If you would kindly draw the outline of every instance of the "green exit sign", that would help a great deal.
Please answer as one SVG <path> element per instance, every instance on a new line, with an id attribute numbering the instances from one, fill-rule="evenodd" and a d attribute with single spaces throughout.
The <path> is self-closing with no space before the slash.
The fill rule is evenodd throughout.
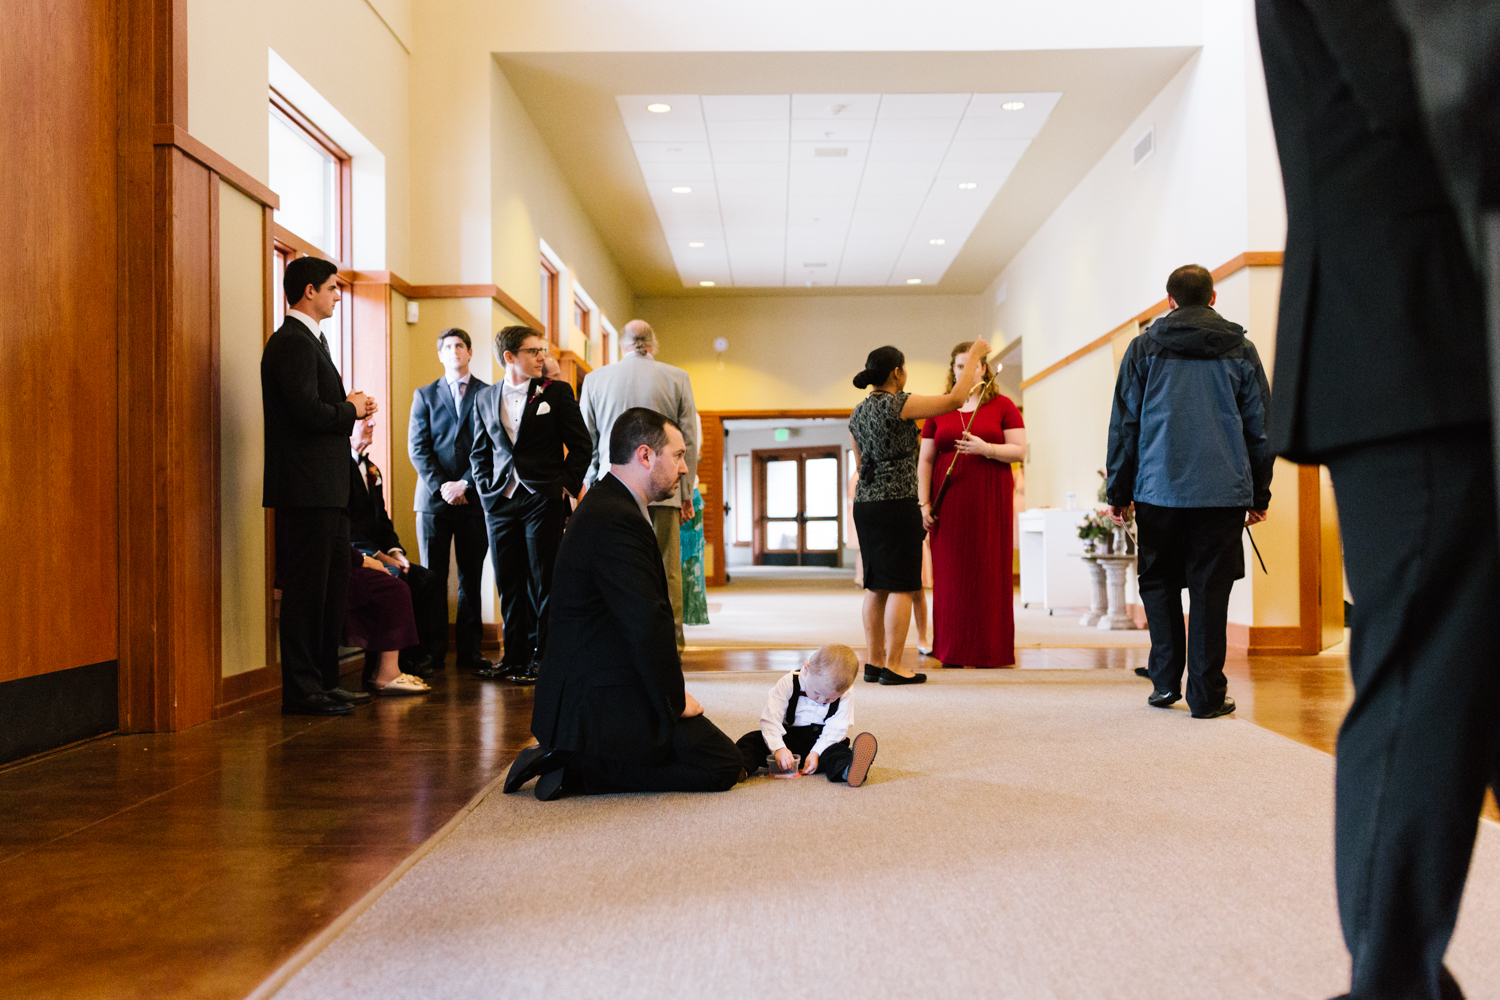
<path id="1" fill-rule="evenodd" d="M 776 428 L 774 431 L 774 440 L 778 442 L 783 442 L 788 440 L 790 436 L 790 430 L 787 428 Z"/>

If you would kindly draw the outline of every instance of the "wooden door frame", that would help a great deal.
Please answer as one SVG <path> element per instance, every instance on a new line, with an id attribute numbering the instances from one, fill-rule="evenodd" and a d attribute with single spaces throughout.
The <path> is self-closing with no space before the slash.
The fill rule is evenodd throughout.
<path id="1" fill-rule="evenodd" d="M 809 453 L 816 453 L 817 458 L 833 457 L 839 464 L 839 483 L 843 479 L 842 458 L 843 447 L 837 444 L 754 449 L 750 450 L 752 485 L 752 554 L 756 565 L 765 565 L 761 560 L 766 553 L 764 535 L 766 482 L 764 466 L 767 460 L 795 460 L 798 464 L 798 565 L 804 565 L 803 560 L 808 552 L 806 548 L 806 475 L 805 464 Z M 838 546 L 834 552 L 840 564 L 843 544 L 843 514 L 840 510 L 834 517 L 838 526 Z M 825 516 L 815 520 L 829 520 Z M 774 518 L 779 521 L 788 519 Z"/>
<path id="2" fill-rule="evenodd" d="M 724 507 L 722 466 L 725 457 L 723 423 L 727 419 L 804 419 L 811 418 L 848 419 L 853 408 L 768 409 L 740 409 L 700 410 L 699 415 L 702 425 L 702 439 L 700 443 L 700 490 L 704 503 L 704 523 L 705 541 L 712 556 L 711 564 L 706 567 L 706 582 L 708 586 L 724 586 L 728 581 L 724 535 Z M 704 459 L 711 457 L 715 463 L 710 475 L 704 476 Z"/>

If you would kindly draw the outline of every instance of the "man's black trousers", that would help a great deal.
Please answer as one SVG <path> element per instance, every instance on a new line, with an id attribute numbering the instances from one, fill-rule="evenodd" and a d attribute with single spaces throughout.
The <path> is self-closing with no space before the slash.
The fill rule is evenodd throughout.
<path id="1" fill-rule="evenodd" d="M 733 787 L 739 779 L 743 764 L 739 748 L 715 725 L 702 714 L 678 720 L 675 726 L 670 754 L 664 762 L 647 764 L 611 760 L 583 754 L 573 756 L 567 765 L 564 787 L 587 794 L 652 791 L 722 791 Z"/>
<path id="2" fill-rule="evenodd" d="M 1350 667 L 1356 695 L 1337 739 L 1336 874 L 1341 922 L 1352 959 L 1352 998 L 1439 998 L 1438 979 L 1466 878 L 1485 786 L 1500 783 L 1500 561 L 1489 432 L 1484 426 L 1448 429 L 1350 448 L 1327 459 L 1334 483 L 1353 607 Z"/>
<path id="3" fill-rule="evenodd" d="M 853 757 L 850 741 L 846 738 L 829 746 L 820 756 L 815 773 L 827 775 L 830 781 L 843 781 Z M 758 729 L 742 736 L 736 745 L 741 753 L 744 766 L 749 774 L 754 774 L 757 768 L 766 766 L 766 758 L 772 753 L 762 732 Z M 811 749 L 822 735 L 822 726 L 791 726 L 784 733 L 783 742 L 790 752 L 801 757 L 804 767 Z"/>
<path id="4" fill-rule="evenodd" d="M 456 555 L 458 579 L 458 603 L 455 628 L 457 660 L 460 665 L 473 663 L 480 658 L 483 626 L 481 605 L 483 564 L 489 546 L 484 517 L 478 512 L 470 513 L 461 507 L 439 513 L 417 512 L 417 529 L 421 563 L 438 576 L 442 583 L 444 607 L 444 627 L 441 642 L 430 650 L 441 661 L 447 654 L 446 603 L 451 549 Z"/>
<path id="5" fill-rule="evenodd" d="M 1148 668 L 1156 692 L 1181 692 L 1184 666 L 1187 670 L 1186 700 L 1193 714 L 1207 714 L 1222 706 L 1228 685 L 1222 669 L 1226 653 L 1228 604 L 1233 583 L 1244 575 L 1243 545 L 1239 537 L 1247 514 L 1244 508 L 1174 508 L 1135 503 L 1138 557 L 1138 585 L 1152 640 Z M 1188 588 L 1190 599 L 1190 621 L 1185 631 L 1180 591 Z"/>
<path id="6" fill-rule="evenodd" d="M 338 651 L 344 625 L 351 560 L 349 517 L 345 508 L 277 508 L 275 512 L 276 582 L 282 593 L 279 623 L 283 703 L 295 702 L 339 686 L 340 677 Z"/>
<path id="7" fill-rule="evenodd" d="M 503 634 L 503 663 L 522 668 L 542 659 L 546 648 L 548 602 L 557 552 L 571 507 L 567 498 L 550 499 L 519 487 L 511 498 L 501 498 L 493 509 L 486 509 L 486 522 L 493 565 L 502 600 Z"/>

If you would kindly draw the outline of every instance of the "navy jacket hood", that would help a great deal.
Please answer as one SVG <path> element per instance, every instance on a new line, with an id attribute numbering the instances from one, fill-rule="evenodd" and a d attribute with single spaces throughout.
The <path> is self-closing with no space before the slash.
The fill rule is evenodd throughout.
<path id="1" fill-rule="evenodd" d="M 1224 318 L 1209 306 L 1182 306 L 1160 318 L 1146 331 L 1148 336 L 1167 350 L 1187 357 L 1209 359 L 1222 357 L 1244 346 L 1246 332 L 1243 327 Z"/>

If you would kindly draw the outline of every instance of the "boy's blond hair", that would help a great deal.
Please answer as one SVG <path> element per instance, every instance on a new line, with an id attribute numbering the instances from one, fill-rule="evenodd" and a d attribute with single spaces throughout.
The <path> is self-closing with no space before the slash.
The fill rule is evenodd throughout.
<path id="1" fill-rule="evenodd" d="M 858 674 L 860 664 L 858 656 L 851 647 L 841 644 L 828 644 L 819 648 L 807 661 L 804 668 L 806 673 L 818 676 L 833 685 L 840 694 L 850 690 Z"/>

